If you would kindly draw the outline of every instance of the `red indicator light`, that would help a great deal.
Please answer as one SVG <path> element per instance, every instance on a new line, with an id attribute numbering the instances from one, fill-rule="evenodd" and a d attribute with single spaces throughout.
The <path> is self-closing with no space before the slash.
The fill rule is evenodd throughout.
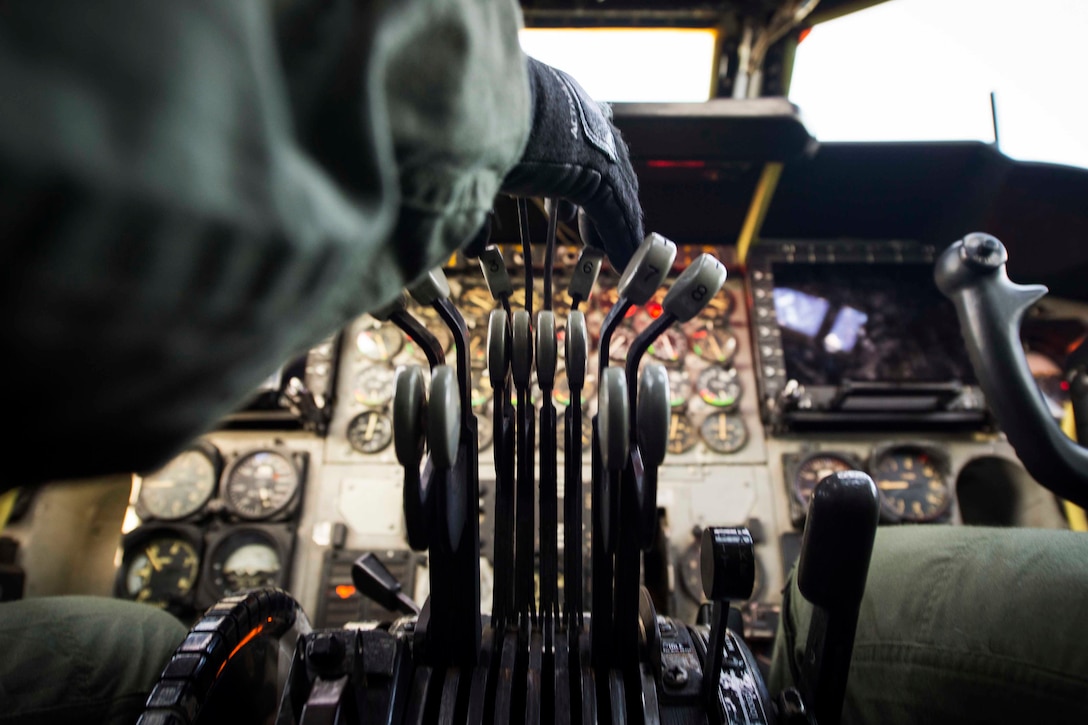
<path id="1" fill-rule="evenodd" d="M 336 595 L 342 599 L 347 599 L 356 593 L 356 588 L 351 585 L 337 585 L 335 588 Z"/>
<path id="2" fill-rule="evenodd" d="M 800 33 L 798 37 L 798 45 L 802 42 L 808 37 L 812 30 L 812 28 L 804 28 Z"/>
<path id="3" fill-rule="evenodd" d="M 655 302 L 649 302 L 646 307 L 647 312 L 652 319 L 656 319 L 660 317 L 663 311 L 662 304 Z"/>
<path id="4" fill-rule="evenodd" d="M 626 320 L 626 318 L 630 318 L 636 315 L 638 311 L 639 307 L 631 306 L 626 312 L 624 316 Z"/>
<path id="5" fill-rule="evenodd" d="M 1060 384 L 1060 387 L 1062 391 L 1068 392 L 1070 388 L 1070 385 L 1068 381 L 1064 380 L 1062 380 Z"/>
<path id="6" fill-rule="evenodd" d="M 693 169 L 706 167 L 706 162 L 699 160 L 647 160 L 646 165 L 650 168 L 674 168 Z"/>

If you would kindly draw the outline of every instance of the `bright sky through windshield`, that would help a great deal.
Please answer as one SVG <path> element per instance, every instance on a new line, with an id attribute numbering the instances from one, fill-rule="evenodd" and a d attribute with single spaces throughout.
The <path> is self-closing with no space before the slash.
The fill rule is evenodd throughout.
<path id="1" fill-rule="evenodd" d="M 1088 11 L 1088 0 L 895 0 L 815 27 L 798 49 L 790 97 L 800 107 L 807 125 L 821 141 L 946 140 L 993 140 L 988 93 L 996 91 L 1001 150 L 1011 157 L 1088 167 Z"/>

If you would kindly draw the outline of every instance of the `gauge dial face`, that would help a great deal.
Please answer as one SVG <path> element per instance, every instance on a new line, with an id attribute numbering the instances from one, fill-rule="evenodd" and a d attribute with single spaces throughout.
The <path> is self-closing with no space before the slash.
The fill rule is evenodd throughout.
<path id="1" fill-rule="evenodd" d="M 458 306 L 464 310 L 466 317 L 486 317 L 495 306 L 495 303 L 488 289 L 481 287 L 471 287 L 464 290 L 460 297 Z"/>
<path id="2" fill-rule="evenodd" d="M 909 522 L 928 522 L 936 519 L 946 512 L 951 503 L 951 495 L 942 466 L 931 453 L 921 448 L 912 446 L 901 446 L 885 451 L 879 455 L 873 465 L 872 476 L 880 494 L 882 510 L 894 519 Z"/>
<path id="3" fill-rule="evenodd" d="M 686 403 L 690 396 L 691 385 L 687 372 L 684 368 L 669 368 L 667 372 L 670 396 L 670 406 L 674 408 L 681 406 Z"/>
<path id="4" fill-rule="evenodd" d="M 699 435 L 697 430 L 686 414 L 675 410 L 671 415 L 668 434 L 667 453 L 681 454 L 690 450 L 696 443 Z"/>
<path id="5" fill-rule="evenodd" d="M 392 368 L 384 366 L 373 366 L 360 371 L 356 376 L 353 383 L 353 396 L 358 403 L 370 407 L 384 407 L 391 400 L 394 388 L 395 372 Z"/>
<path id="6" fill-rule="evenodd" d="M 183 452 L 161 469 L 143 478 L 140 487 L 139 499 L 140 506 L 149 517 L 167 520 L 176 520 L 184 518 L 200 510 L 213 494 L 217 481 L 217 467 L 204 451 L 194 448 Z"/>
<path id="7" fill-rule="evenodd" d="M 356 345 L 359 352 L 365 359 L 377 362 L 387 362 L 397 355 L 404 346 L 404 337 L 398 328 L 388 325 L 383 325 L 379 327 L 361 330 L 356 337 Z"/>
<path id="8" fill-rule="evenodd" d="M 700 427 L 700 432 L 707 445 L 716 452 L 724 454 L 732 454 L 742 449 L 748 441 L 748 432 L 743 420 L 739 415 L 722 411 L 713 413 L 705 419 Z"/>
<path id="9" fill-rule="evenodd" d="M 724 322 L 728 320 L 736 306 L 736 300 L 733 294 L 727 289 L 722 289 L 699 314 L 701 318 L 715 322 Z"/>
<path id="10" fill-rule="evenodd" d="M 273 451 L 258 451 L 246 455 L 232 467 L 225 485 L 225 500 L 230 509 L 244 518 L 255 519 L 267 518 L 286 508 L 294 497 L 300 485 L 299 474 L 294 464 L 283 455 Z"/>
<path id="11" fill-rule="evenodd" d="M 153 537 L 129 555 L 125 576 L 126 592 L 131 599 L 165 608 L 190 593 L 195 583 L 199 568 L 199 558 L 193 545 L 186 540 L 170 535 Z"/>
<path id="12" fill-rule="evenodd" d="M 688 342 L 686 336 L 679 330 L 669 328 L 647 349 L 655 359 L 668 363 L 681 362 L 688 351 Z"/>
<path id="13" fill-rule="evenodd" d="M 813 491 L 818 483 L 834 473 L 849 471 L 854 469 L 855 465 L 842 456 L 830 453 L 818 453 L 805 458 L 799 467 L 792 483 L 793 494 L 806 511 Z"/>
<path id="14" fill-rule="evenodd" d="M 728 369 L 716 366 L 712 366 L 705 369 L 700 375 L 696 382 L 696 387 L 702 400 L 712 406 L 726 409 L 730 409 L 736 406 L 742 394 L 741 386 L 735 369 Z"/>
<path id="15" fill-rule="evenodd" d="M 728 328 L 709 326 L 692 334 L 692 349 L 700 358 L 727 368 L 731 366 L 735 357 L 738 345 L 738 339 Z"/>
<path id="16" fill-rule="evenodd" d="M 385 449 L 391 443 L 393 435 L 392 422 L 388 416 L 374 411 L 366 411 L 352 419 L 348 426 L 346 434 L 348 442 L 353 449 L 363 454 L 373 454 Z"/>
<path id="17" fill-rule="evenodd" d="M 256 588 L 282 586 L 282 562 L 276 546 L 264 535 L 253 531 L 240 531 L 223 540 L 212 554 L 210 565 L 212 585 L 223 597 Z"/>
<path id="18" fill-rule="evenodd" d="M 625 362 L 631 345 L 637 337 L 637 332 L 632 324 L 628 322 L 619 325 L 614 331 L 610 342 L 609 351 L 609 359 L 614 362 Z"/>

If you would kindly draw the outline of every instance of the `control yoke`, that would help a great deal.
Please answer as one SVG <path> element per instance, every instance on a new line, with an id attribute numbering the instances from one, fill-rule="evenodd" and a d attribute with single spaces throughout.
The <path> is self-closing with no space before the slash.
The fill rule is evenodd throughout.
<path id="1" fill-rule="evenodd" d="M 1026 310 L 1047 293 L 1047 288 L 1040 285 L 1018 285 L 1010 280 L 1006 272 L 1007 250 L 994 236 L 973 232 L 949 247 L 936 262 L 935 277 L 938 288 L 954 303 L 970 360 L 989 405 L 1020 459 L 1034 478 L 1055 493 L 1083 507 L 1088 506 L 1088 452 L 1065 436 L 1053 419 L 1029 370 L 1019 339 L 1020 322 Z"/>

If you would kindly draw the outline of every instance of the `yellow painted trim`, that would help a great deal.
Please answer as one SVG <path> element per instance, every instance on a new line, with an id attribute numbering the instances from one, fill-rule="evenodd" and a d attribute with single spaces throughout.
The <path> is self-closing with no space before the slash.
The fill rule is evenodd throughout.
<path id="1" fill-rule="evenodd" d="M 755 188 L 748 212 L 737 242 L 737 255 L 740 262 L 745 263 L 750 248 L 757 237 L 768 210 L 783 169 L 783 164 L 778 161 L 765 164 L 760 178 Z"/>
<path id="2" fill-rule="evenodd" d="M 4 529 L 10 516 L 20 489 L 13 489 L 3 494 L 0 494 L 0 532 Z"/>
<path id="3" fill-rule="evenodd" d="M 1062 501 L 1065 514 L 1071 530 L 1082 532 L 1088 532 L 1088 516 L 1084 509 L 1068 501 Z M 1067 401 L 1064 406 L 1064 410 L 1061 427 L 1064 433 L 1071 438 L 1076 440 L 1075 420 L 1071 403 Z"/>

